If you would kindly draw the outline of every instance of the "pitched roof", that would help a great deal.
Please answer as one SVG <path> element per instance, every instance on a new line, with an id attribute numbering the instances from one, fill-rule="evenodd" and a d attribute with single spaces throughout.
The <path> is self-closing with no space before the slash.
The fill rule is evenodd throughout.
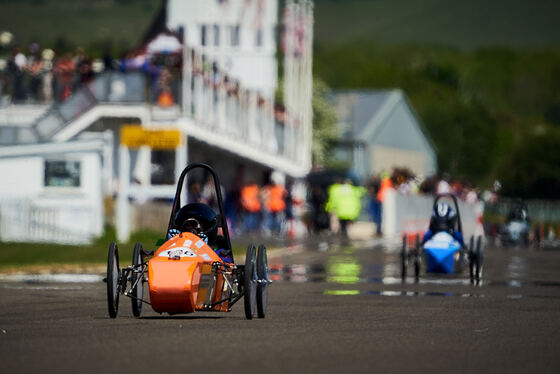
<path id="1" fill-rule="evenodd" d="M 391 91 L 381 91 L 383 92 L 363 93 L 359 94 L 353 108 L 355 131 L 356 134 L 361 134 L 370 121 L 375 117 L 388 102 L 391 95 Z"/>
<path id="2" fill-rule="evenodd" d="M 403 102 L 408 108 L 425 140 L 434 151 L 437 149 L 434 144 L 407 98 L 401 89 L 392 89 L 390 90 L 355 90 L 335 91 L 332 96 L 339 119 L 339 126 L 341 126 L 341 134 L 344 139 L 353 141 L 367 139 L 375 138 L 385 122 L 399 103 Z"/>
<path id="3" fill-rule="evenodd" d="M 395 105 L 390 99 L 400 90 L 376 90 L 374 91 L 336 91 L 333 95 L 334 102 L 339 116 L 339 122 L 345 127 L 342 129 L 342 136 L 351 138 L 360 137 L 374 118 L 380 115 L 385 111 L 390 109 L 391 104 Z M 380 121 L 375 121 L 376 126 L 380 124 Z M 368 128 L 368 132 L 376 130 Z"/>

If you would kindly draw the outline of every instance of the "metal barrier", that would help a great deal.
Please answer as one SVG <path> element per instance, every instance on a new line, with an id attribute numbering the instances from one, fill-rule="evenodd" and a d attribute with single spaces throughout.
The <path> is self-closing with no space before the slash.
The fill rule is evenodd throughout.
<path id="1" fill-rule="evenodd" d="M 394 190 L 389 190 L 385 198 L 383 205 L 383 216 L 382 223 L 384 236 L 389 237 L 397 237 L 401 235 L 405 232 L 410 233 L 418 233 L 425 232 L 428 228 L 432 211 L 434 197 L 426 195 L 403 195 Z M 458 201 L 462 224 L 464 237 L 468 238 L 473 235 L 484 235 L 481 219 L 484 208 L 482 201 L 475 204 L 468 204 L 462 201 Z"/>

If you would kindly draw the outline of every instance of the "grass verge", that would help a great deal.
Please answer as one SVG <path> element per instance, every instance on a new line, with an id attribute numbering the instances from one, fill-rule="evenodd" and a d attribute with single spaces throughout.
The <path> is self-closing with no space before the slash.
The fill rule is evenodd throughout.
<path id="1" fill-rule="evenodd" d="M 44 271 L 63 272 L 77 269 L 87 271 L 94 269 L 103 269 L 106 263 L 108 247 L 111 242 L 116 241 L 116 233 L 113 227 L 107 227 L 103 235 L 89 245 L 69 245 L 53 244 L 0 242 L 0 272 L 17 272 L 21 271 L 38 272 Z M 160 233 L 146 230 L 133 233 L 129 243 L 125 244 L 119 243 L 119 259 L 122 266 L 131 263 L 134 243 L 138 242 L 142 243 L 145 249 L 156 249 L 156 242 L 164 236 Z M 233 244 L 234 255 L 238 258 L 244 254 L 246 248 L 241 245 Z"/>

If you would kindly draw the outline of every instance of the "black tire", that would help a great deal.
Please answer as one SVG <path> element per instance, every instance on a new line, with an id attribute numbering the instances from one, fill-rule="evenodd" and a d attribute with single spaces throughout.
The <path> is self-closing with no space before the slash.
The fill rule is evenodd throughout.
<path id="1" fill-rule="evenodd" d="M 141 243 L 136 243 L 134 247 L 132 260 L 133 270 L 131 276 L 131 286 L 133 286 L 130 291 L 132 296 L 131 300 L 133 316 L 140 317 L 142 308 L 143 288 L 143 271 L 142 273 L 143 256 L 142 252 L 143 248 Z M 134 285 L 139 277 L 140 279 L 135 287 Z M 136 272 L 140 270 L 140 273 Z"/>
<path id="2" fill-rule="evenodd" d="M 537 228 L 535 228 L 534 233 L 533 246 L 536 250 L 537 249 L 539 248 L 541 239 L 540 234 L 540 230 Z"/>
<path id="3" fill-rule="evenodd" d="M 414 268 L 415 280 L 418 281 L 420 272 L 421 251 L 421 246 L 420 239 L 419 235 L 416 235 L 415 251 Z"/>
<path id="4" fill-rule="evenodd" d="M 108 311 L 110 318 L 116 318 L 118 311 L 118 306 L 120 289 L 119 284 L 120 274 L 118 254 L 118 248 L 116 243 L 112 242 L 109 247 L 108 253 L 107 272 L 107 291 Z"/>
<path id="5" fill-rule="evenodd" d="M 244 277 L 243 282 L 245 315 L 247 319 L 252 319 L 255 312 L 257 289 L 256 256 L 256 250 L 254 245 L 249 245 L 247 249 L 246 258 L 244 268 Z"/>
<path id="6" fill-rule="evenodd" d="M 527 231 L 523 236 L 523 244 L 525 248 L 525 249 L 529 249 L 530 241 L 529 234 Z"/>
<path id="7" fill-rule="evenodd" d="M 469 273 L 471 282 L 474 282 L 475 278 L 475 256 L 476 256 L 474 248 L 474 236 L 471 236 L 469 243 L 468 253 L 469 267 Z"/>
<path id="8" fill-rule="evenodd" d="M 482 276 L 483 260 L 482 237 L 483 236 L 478 236 L 476 242 L 475 257 L 475 261 L 474 265 L 475 269 L 475 278 L 477 282 L 479 282 Z"/>
<path id="9" fill-rule="evenodd" d="M 402 280 L 405 280 L 407 275 L 407 264 L 408 260 L 407 247 L 407 236 L 405 233 L 402 238 L 402 244 L 400 258 L 401 256 L 401 276 Z"/>
<path id="10" fill-rule="evenodd" d="M 268 269 L 266 249 L 264 245 L 261 244 L 258 248 L 257 253 L 256 264 L 256 268 L 258 280 L 256 296 L 257 314 L 259 318 L 265 318 L 266 314 L 268 294 L 268 288 L 269 282 Z"/>

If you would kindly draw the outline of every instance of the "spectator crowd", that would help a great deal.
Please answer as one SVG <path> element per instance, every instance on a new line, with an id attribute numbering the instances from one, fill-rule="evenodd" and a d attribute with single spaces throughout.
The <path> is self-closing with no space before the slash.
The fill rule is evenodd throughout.
<path id="1" fill-rule="evenodd" d="M 11 49 L 11 53 L 6 57 L 0 65 L 0 94 L 10 96 L 12 103 L 34 103 L 66 100 L 80 84 L 90 82 L 97 73 L 105 69 L 112 69 L 112 59 L 108 57 L 105 65 L 102 61 L 95 61 L 87 54 L 83 48 L 77 48 L 75 53 L 65 53 L 58 56 L 53 49 L 48 48 L 41 50 L 37 43 L 32 43 L 25 51 L 16 46 Z"/>
<path id="2" fill-rule="evenodd" d="M 259 186 L 252 177 L 245 183 L 235 183 L 227 190 L 222 187 L 221 193 L 224 198 L 224 209 L 227 217 L 230 230 L 237 235 L 276 237 L 293 236 L 294 227 L 297 210 L 303 205 L 304 199 L 298 186 L 291 182 L 286 186 L 284 174 L 277 172 L 272 172 L 265 183 Z M 191 203 L 197 202 L 207 204 L 217 210 L 217 198 L 213 178 L 209 177 L 203 183 L 198 179 L 193 179 L 189 181 L 187 201 Z"/>
<path id="3" fill-rule="evenodd" d="M 388 191 L 393 190 L 400 194 L 411 195 L 421 194 L 430 195 L 445 193 L 453 194 L 467 203 L 473 204 L 482 199 L 488 202 L 496 201 L 496 192 L 490 189 L 483 192 L 467 183 L 452 179 L 446 173 L 440 177 L 433 176 L 423 179 L 415 175 L 406 169 L 397 168 L 389 172 L 383 172 L 370 178 L 365 185 L 361 186 L 350 178 L 342 177 L 334 178 L 328 183 L 314 183 L 310 181 L 287 181 L 281 173 L 273 172 L 264 184 L 259 184 L 253 179 L 248 179 L 244 184 L 237 181 L 227 188 L 222 188 L 225 204 L 225 209 L 231 231 L 237 236 L 243 235 L 288 238 L 322 233 L 335 234 L 347 238 L 350 225 L 357 220 L 368 220 L 374 223 L 376 236 L 382 236 L 382 218 L 383 206 Z M 217 209 L 213 183 L 210 179 L 203 183 L 193 179 L 189 185 L 188 202 L 204 202 Z"/>
<path id="4" fill-rule="evenodd" d="M 473 187 L 471 183 L 457 179 L 452 179 L 448 174 L 436 175 L 425 178 L 416 175 L 406 168 L 394 168 L 391 172 L 385 171 L 366 180 L 365 187 L 355 186 L 351 179 L 339 180 L 326 186 L 315 185 L 310 187 L 308 202 L 310 220 L 308 226 L 310 231 L 316 233 L 323 231 L 338 232 L 343 236 L 347 236 L 347 227 L 360 216 L 362 210 L 367 213 L 368 217 L 375 225 L 375 236 L 382 236 L 382 226 L 383 206 L 388 190 L 394 190 L 398 193 L 405 195 L 433 195 L 449 193 L 469 204 L 474 204 L 481 200 L 490 203 L 495 202 L 497 198 L 497 193 L 500 188 L 499 182 L 495 182 L 492 187 L 483 191 L 477 187 Z"/>
<path id="5" fill-rule="evenodd" d="M 342 178 L 325 185 L 308 184 L 307 189 L 301 189 L 302 183 L 290 183 L 287 187 L 280 173 L 272 173 L 270 180 L 259 186 L 253 179 L 244 185 L 238 183 L 225 193 L 228 219 L 235 232 L 247 234 L 282 235 L 292 235 L 303 224 L 307 232 L 316 233 L 321 231 L 338 232 L 346 236 L 348 227 L 365 210 L 376 227 L 376 235 L 381 236 L 383 204 L 388 190 L 392 188 L 403 195 L 451 193 L 469 203 L 475 203 L 481 198 L 489 203 L 495 201 L 499 183 L 484 191 L 474 187 L 468 182 L 450 178 L 447 174 L 423 178 L 404 168 L 396 168 L 373 176 L 367 180 L 364 187 L 357 186 L 351 179 Z M 8 95 L 13 103 L 28 103 L 64 101 L 81 85 L 92 81 L 96 74 L 105 71 L 142 71 L 150 77 L 152 100 L 162 106 L 173 105 L 178 94 L 177 75 L 182 73 L 182 54 L 147 55 L 141 49 L 127 53 L 119 60 L 114 60 L 107 51 L 101 59 L 93 60 L 83 48 L 77 48 L 74 53 L 57 54 L 54 50 L 48 48 L 41 50 L 37 43 L 32 43 L 25 52 L 16 46 L 12 47 L 7 58 L 0 54 L 0 98 Z M 238 82 L 219 70 L 216 63 L 190 49 L 192 72 L 191 84 L 193 91 L 196 79 L 201 79 L 204 85 L 212 88 L 212 100 L 216 101 L 221 94 L 229 99 L 245 96 Z M 189 201 L 214 204 L 216 198 L 210 183 L 193 182 L 189 186 Z M 283 106 L 277 104 L 274 108 L 275 123 L 285 123 L 287 115 Z M 257 106 L 266 105 L 264 98 L 257 97 Z"/>

